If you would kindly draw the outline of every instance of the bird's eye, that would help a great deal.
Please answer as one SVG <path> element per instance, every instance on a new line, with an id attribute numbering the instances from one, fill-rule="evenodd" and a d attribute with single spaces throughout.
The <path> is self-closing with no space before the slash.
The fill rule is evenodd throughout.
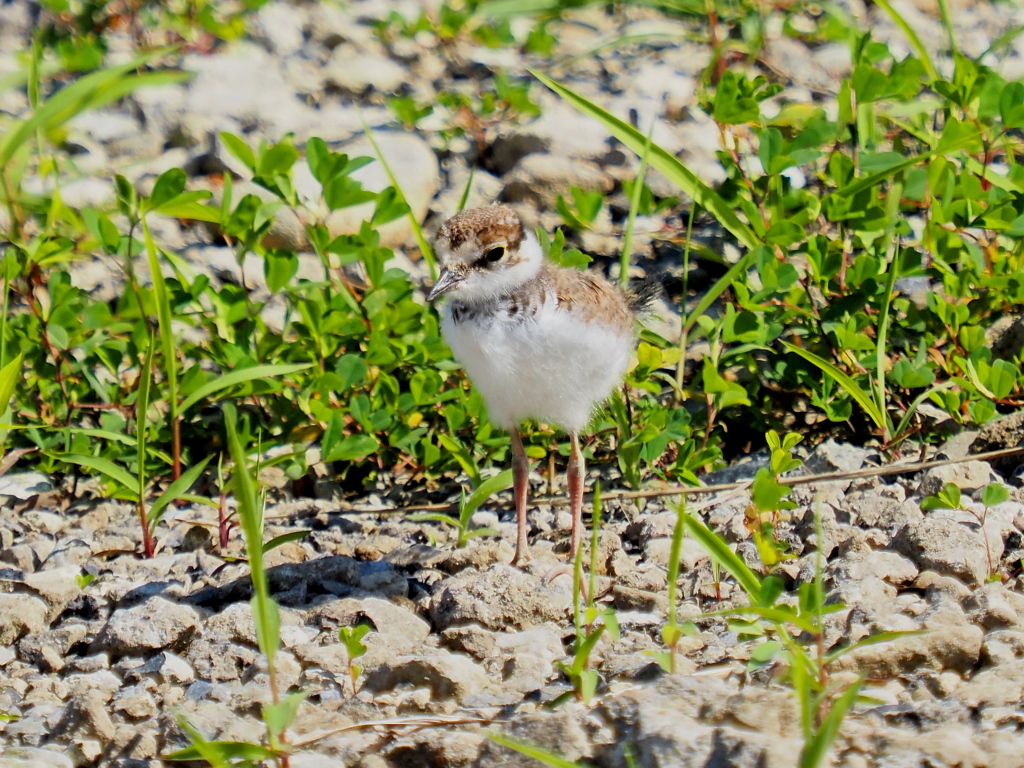
<path id="1" fill-rule="evenodd" d="M 484 260 L 491 264 L 496 263 L 504 257 L 506 248 L 503 246 L 494 246 L 485 251 L 484 256 Z"/>

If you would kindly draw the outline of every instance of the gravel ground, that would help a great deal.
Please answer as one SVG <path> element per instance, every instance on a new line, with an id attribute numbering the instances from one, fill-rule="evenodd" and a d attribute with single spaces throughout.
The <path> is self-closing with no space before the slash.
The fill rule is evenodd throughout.
<path id="1" fill-rule="evenodd" d="M 661 501 L 607 501 L 599 551 L 601 600 L 618 610 L 622 638 L 600 643 L 593 658 L 603 681 L 593 705 L 543 706 L 567 690 L 552 663 L 565 658 L 572 635 L 570 580 L 549 575 L 564 554 L 569 513 L 543 504 L 531 511 L 535 561 L 523 570 L 510 568 L 513 515 L 499 504 L 477 516 L 500 533 L 457 551 L 441 527 L 382 512 L 383 502 L 370 497 L 357 512 L 334 498 L 290 500 L 285 488 L 268 511 L 268 536 L 302 529 L 311 533 L 270 553 L 271 581 L 282 607 L 281 679 L 306 691 L 291 741 L 306 744 L 291 766 L 528 766 L 536 763 L 484 739 L 484 725 L 607 768 L 625 766 L 628 747 L 642 766 L 793 766 L 803 740 L 795 697 L 767 672 L 747 672 L 752 647 L 718 621 L 700 620 L 697 634 L 682 639 L 679 671 L 665 675 L 651 659 L 666 612 L 666 566 L 674 512 Z M 212 738 L 259 741 L 268 678 L 254 636 L 246 566 L 222 560 L 199 509 L 183 510 L 160 534 L 162 548 L 153 561 L 136 559 L 139 533 L 132 507 L 84 496 L 68 501 L 41 475 L 19 473 L 2 478 L 0 517 L 0 713 L 19 716 L 0 725 L 0 766 L 160 766 L 160 755 L 187 743 L 174 717 L 183 714 Z M 522 75 L 533 62 L 510 49 L 493 49 L 458 39 L 442 51 L 428 34 L 383 46 L 372 25 L 393 11 L 415 18 L 419 3 L 355 2 L 345 5 L 271 3 L 258 13 L 247 40 L 183 61 L 197 76 L 185 85 L 149 90 L 73 121 L 69 134 L 81 175 L 61 190 L 65 203 L 101 206 L 113 202 L 112 169 L 142 181 L 172 166 L 190 168 L 192 187 L 214 186 L 208 174 L 236 162 L 211 137 L 221 130 L 268 138 L 321 136 L 349 154 L 368 154 L 356 104 L 402 176 L 406 197 L 429 228 L 454 211 L 473 165 L 472 206 L 500 199 L 520 205 L 550 229 L 554 194 L 572 185 L 609 192 L 637 166 L 591 122 L 537 87 L 542 116 L 531 123 L 487 127 L 482 142 L 439 139 L 440 115 L 426 119 L 423 132 L 391 132 L 383 99 L 398 92 L 432 104 L 440 90 L 470 87 L 500 68 Z M 1024 552 L 1024 493 L 1015 486 L 1017 463 L 966 462 L 920 473 L 799 487 L 791 520 L 779 532 L 798 557 L 779 569 L 791 589 L 811 576 L 820 546 L 829 598 L 847 606 L 829 618 L 828 643 L 853 641 L 879 631 L 926 630 L 925 634 L 865 648 L 843 660 L 840 681 L 867 670 L 873 704 L 860 705 L 845 722 L 834 753 L 840 766 L 1019 766 L 1024 749 L 1024 604 L 1019 564 Z M 681 37 L 671 37 L 581 57 L 561 72 L 568 84 L 618 115 L 634 113 L 642 129 L 658 118 L 654 138 L 711 183 L 720 179 L 717 131 L 692 100 L 707 51 Z M 761 66 L 790 85 L 775 101 L 813 101 L 828 106 L 849 61 L 844 46 L 807 47 L 771 28 Z M 614 35 L 687 31 L 647 9 L 578 10 L 553 27 L 566 56 L 586 53 Z M 726 583 L 717 591 L 706 554 L 688 540 L 679 588 L 681 618 L 743 601 Z M 963 50 L 977 54 L 1000 32 L 1024 21 L 1020 7 L 965 2 L 955 6 Z M 159 222 L 161 241 L 213 276 L 233 277 L 234 256 L 198 228 Z M 969 512 L 921 511 L 920 500 L 949 481 L 961 486 L 967 503 L 990 481 L 1010 485 L 1010 500 L 990 510 L 983 529 Z M 942 455 L 965 460 L 972 452 L 1019 445 L 1024 437 L 1019 413 L 949 441 Z M 14 69 L 32 29 L 29 3 L 0 4 L 0 73 Z M 743 521 L 743 493 L 704 509 L 704 517 L 753 564 L 757 558 Z M 807 460 L 813 470 L 853 470 L 878 460 L 864 449 L 825 442 Z M 74 280 L 100 298 L 119 294 L 120 271 L 99 258 L 74 267 Z M 370 623 L 358 691 L 354 695 L 338 627 Z M 893 2 L 933 49 L 943 38 L 932 2 Z M 898 53 L 910 50 L 879 9 L 848 0 L 846 8 Z M 612 256 L 619 238 L 610 219 L 583 237 L 588 252 Z M 653 216 L 638 223 L 638 257 L 657 256 L 648 234 L 681 223 Z M 398 221 L 384 234 L 416 281 L 426 275 L 402 254 L 411 232 Z M 301 217 L 281 217 L 274 226 L 280 243 L 301 249 Z M 1001 67 L 1008 78 L 1024 75 L 1024 41 L 1015 41 Z M 6 91 L 0 109 L 15 113 L 26 108 L 21 95 Z M 372 189 L 387 185 L 378 168 L 367 166 L 362 181 Z M 339 233 L 359 220 L 357 210 L 332 220 Z M 1007 580 L 988 582 L 989 553 Z M 674 191 L 655 174 L 649 182 L 660 195 Z M 247 284 L 259 286 L 262 269 L 246 269 Z M 813 510 L 821 502 L 821 538 L 814 533 Z"/>

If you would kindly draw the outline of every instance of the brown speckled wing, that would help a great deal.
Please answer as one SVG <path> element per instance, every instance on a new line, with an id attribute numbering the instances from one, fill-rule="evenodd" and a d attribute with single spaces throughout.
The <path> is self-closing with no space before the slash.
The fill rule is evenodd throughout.
<path id="1" fill-rule="evenodd" d="M 634 321 L 634 314 L 629 305 L 628 297 L 620 290 L 600 275 L 546 264 L 539 278 L 547 282 L 556 295 L 559 308 L 572 313 L 584 321 L 613 327 L 624 330 L 630 330 Z"/>

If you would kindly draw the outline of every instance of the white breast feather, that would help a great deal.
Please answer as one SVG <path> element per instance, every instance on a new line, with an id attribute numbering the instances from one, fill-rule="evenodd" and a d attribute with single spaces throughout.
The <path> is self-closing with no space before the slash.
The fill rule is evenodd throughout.
<path id="1" fill-rule="evenodd" d="M 556 299 L 550 295 L 542 308 L 531 318 L 508 319 L 501 314 L 488 318 L 479 315 L 466 322 L 454 323 L 449 305 L 444 308 L 442 330 L 455 356 L 486 400 L 492 421 L 503 429 L 511 429 L 526 419 L 534 419 L 577 432 L 585 427 L 595 407 L 606 399 L 621 380 L 629 363 L 632 345 L 632 334 L 613 327 L 584 322 L 567 311 L 558 309 Z"/>

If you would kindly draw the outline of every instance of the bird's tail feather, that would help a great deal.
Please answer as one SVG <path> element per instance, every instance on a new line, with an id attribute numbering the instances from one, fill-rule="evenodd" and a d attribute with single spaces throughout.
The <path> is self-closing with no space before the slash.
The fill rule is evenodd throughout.
<path id="1" fill-rule="evenodd" d="M 650 311 L 655 300 L 663 294 L 662 274 L 649 274 L 629 286 L 628 295 L 629 306 L 635 314 L 642 315 Z"/>

